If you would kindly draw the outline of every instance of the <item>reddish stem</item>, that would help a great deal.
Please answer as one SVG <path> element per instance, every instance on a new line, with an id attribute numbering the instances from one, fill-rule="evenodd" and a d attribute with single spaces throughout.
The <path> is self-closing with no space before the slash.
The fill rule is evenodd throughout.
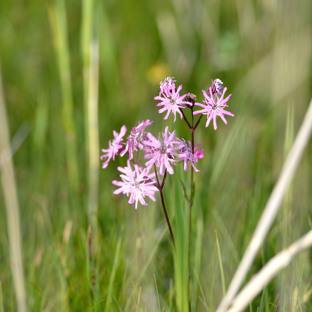
<path id="1" fill-rule="evenodd" d="M 161 184 L 160 183 L 159 181 L 157 172 L 155 164 L 154 163 L 154 168 L 157 184 L 158 188 L 160 192 L 161 201 L 163 210 L 165 215 L 166 220 L 169 230 L 171 238 L 174 247 L 175 249 L 175 242 L 173 233 L 169 219 L 166 208 L 164 200 L 163 192 L 162 192 L 164 184 L 164 183 L 166 176 L 167 170 L 165 170 L 165 172 L 163 180 Z"/>

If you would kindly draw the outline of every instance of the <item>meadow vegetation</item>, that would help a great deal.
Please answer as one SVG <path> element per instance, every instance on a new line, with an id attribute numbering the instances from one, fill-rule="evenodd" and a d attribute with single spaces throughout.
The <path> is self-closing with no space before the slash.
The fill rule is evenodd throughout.
<path id="1" fill-rule="evenodd" d="M 0 311 L 26 311 L 18 305 L 13 271 L 16 259 L 12 259 L 9 212 L 15 210 L 7 203 L 6 194 L 17 195 L 18 203 L 26 300 L 29 311 L 177 311 L 177 294 L 189 286 L 189 306 L 184 306 L 185 311 L 215 311 L 223 296 L 242 257 L 288 154 L 312 96 L 312 40 L 312 2 L 305 0 L 273 1 L 185 0 L 115 1 L 75 0 L 17 1 L 1 0 L 0 5 L 0 60 L 3 91 L 0 96 L 4 100 L 8 125 L 0 124 L 0 160 L 8 143 L 11 149 L 16 183 L 11 185 L 4 174 L 9 162 L 0 161 L 2 185 L 0 193 Z M 156 201 L 135 210 L 126 197 L 114 195 L 112 180 L 118 179 L 117 166 L 126 166 L 125 159 L 118 158 L 102 171 L 99 150 L 107 147 L 114 128 L 117 132 L 124 124 L 129 130 L 145 119 L 152 119 L 151 131 L 157 133 L 167 125 L 183 138 L 189 135 L 179 117 L 174 124 L 171 115 L 166 123 L 158 112 L 154 98 L 159 93 L 159 83 L 167 76 L 173 76 L 187 90 L 202 100 L 202 89 L 208 89 L 213 79 L 221 78 L 231 94 L 231 111 L 235 116 L 226 125 L 219 121 L 218 130 L 202 125 L 196 132 L 197 139 L 205 148 L 205 157 L 195 165 L 201 171 L 195 174 L 195 196 L 193 208 L 190 259 L 190 277 L 178 275 L 174 268 L 185 267 L 185 243 L 188 234 L 183 227 L 187 212 L 180 181 L 190 179 L 182 169 L 178 176 L 169 177 L 164 195 L 170 217 L 177 234 L 175 243 L 182 245 L 182 256 L 174 253 L 158 195 Z M 246 281 L 277 253 L 310 230 L 312 225 L 312 166 L 310 142 L 288 190 L 280 211 L 248 275 Z M 289 266 L 277 275 L 245 311 L 312 311 L 312 254 L 310 250 L 299 254 Z M 8 128 L 10 142 L 5 141 Z"/>

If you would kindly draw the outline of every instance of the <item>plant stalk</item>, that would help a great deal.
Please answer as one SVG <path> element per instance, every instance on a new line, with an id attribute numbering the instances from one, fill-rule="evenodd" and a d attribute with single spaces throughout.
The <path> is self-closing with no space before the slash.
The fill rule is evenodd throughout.
<path id="1" fill-rule="evenodd" d="M 157 182 L 157 184 L 160 194 L 162 206 L 165 216 L 166 220 L 169 230 L 171 238 L 173 245 L 175 249 L 175 242 L 173 233 L 172 229 L 167 212 L 164 200 L 163 192 L 162 192 L 164 184 L 164 183 L 166 176 L 166 169 L 165 172 L 164 177 L 162 183 L 160 184 L 158 177 L 158 176 L 155 164 L 154 165 L 154 169 Z"/>

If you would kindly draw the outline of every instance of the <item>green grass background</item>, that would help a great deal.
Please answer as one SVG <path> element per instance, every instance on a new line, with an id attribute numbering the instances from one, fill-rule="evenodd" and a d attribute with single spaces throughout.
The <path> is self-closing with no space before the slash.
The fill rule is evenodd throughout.
<path id="1" fill-rule="evenodd" d="M 192 276 L 191 302 L 194 311 L 214 311 L 222 297 L 222 281 L 218 256 L 217 240 L 219 244 L 226 287 L 230 282 L 279 174 L 284 160 L 300 125 L 311 97 L 312 41 L 312 3 L 306 0 L 218 1 L 185 0 L 162 1 L 95 1 L 90 14 L 87 8 L 90 2 L 52 0 L 46 1 L 15 1 L 1 0 L 0 5 L 0 60 L 11 138 L 23 141 L 13 157 L 18 192 L 28 308 L 32 311 L 164 311 L 175 310 L 173 253 L 159 200 L 135 211 L 125 197 L 113 195 L 112 179 L 118 179 L 117 166 L 125 164 L 125 159 L 119 158 L 103 171 L 99 163 L 99 192 L 94 254 L 91 262 L 88 253 L 89 153 L 86 118 L 86 78 L 83 71 L 88 67 L 89 41 L 87 29 L 84 36 L 82 31 L 90 26 L 99 44 L 99 81 L 98 120 L 100 148 L 107 148 L 113 129 L 119 130 L 124 123 L 129 130 L 140 121 L 147 119 L 155 120 L 151 129 L 156 135 L 166 124 L 158 114 L 153 97 L 159 92 L 159 82 L 167 75 L 174 76 L 185 92 L 193 92 L 202 100 L 201 90 L 209 87 L 212 79 L 221 78 L 232 95 L 229 110 L 236 115 L 225 126 L 219 119 L 217 132 L 201 124 L 196 134 L 196 141 L 204 143 L 205 157 L 197 163 L 201 173 L 196 174 L 196 193 L 194 209 L 191 258 Z M 281 212 L 253 266 L 250 276 L 275 254 L 311 228 L 312 201 L 311 188 L 312 177 L 310 144 L 289 190 Z M 248 310 L 254 311 L 308 311 L 312 310 L 311 295 L 311 252 L 305 252 L 275 279 L 253 303 Z M 5 204 L 0 191 L 0 305 L 4 311 L 16 311 L 16 307 L 10 260 Z M 171 219 L 175 216 L 175 179 L 169 177 L 164 191 Z M 190 139 L 180 119 L 175 123 L 169 118 L 170 130 L 177 129 L 178 135 Z M 54 41 L 57 37 L 67 44 L 57 50 Z M 53 28 L 53 16 L 60 17 L 59 29 Z"/>

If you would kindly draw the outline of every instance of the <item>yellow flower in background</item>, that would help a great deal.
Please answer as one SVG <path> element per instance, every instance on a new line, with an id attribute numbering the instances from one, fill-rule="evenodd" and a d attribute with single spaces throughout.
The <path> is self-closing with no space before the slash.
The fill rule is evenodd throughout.
<path id="1" fill-rule="evenodd" d="M 148 71 L 147 72 L 147 80 L 152 84 L 159 84 L 159 81 L 162 81 L 164 76 L 165 77 L 166 77 L 170 75 L 170 69 L 167 63 L 161 62 L 163 63 L 158 63 L 150 67 Z"/>

